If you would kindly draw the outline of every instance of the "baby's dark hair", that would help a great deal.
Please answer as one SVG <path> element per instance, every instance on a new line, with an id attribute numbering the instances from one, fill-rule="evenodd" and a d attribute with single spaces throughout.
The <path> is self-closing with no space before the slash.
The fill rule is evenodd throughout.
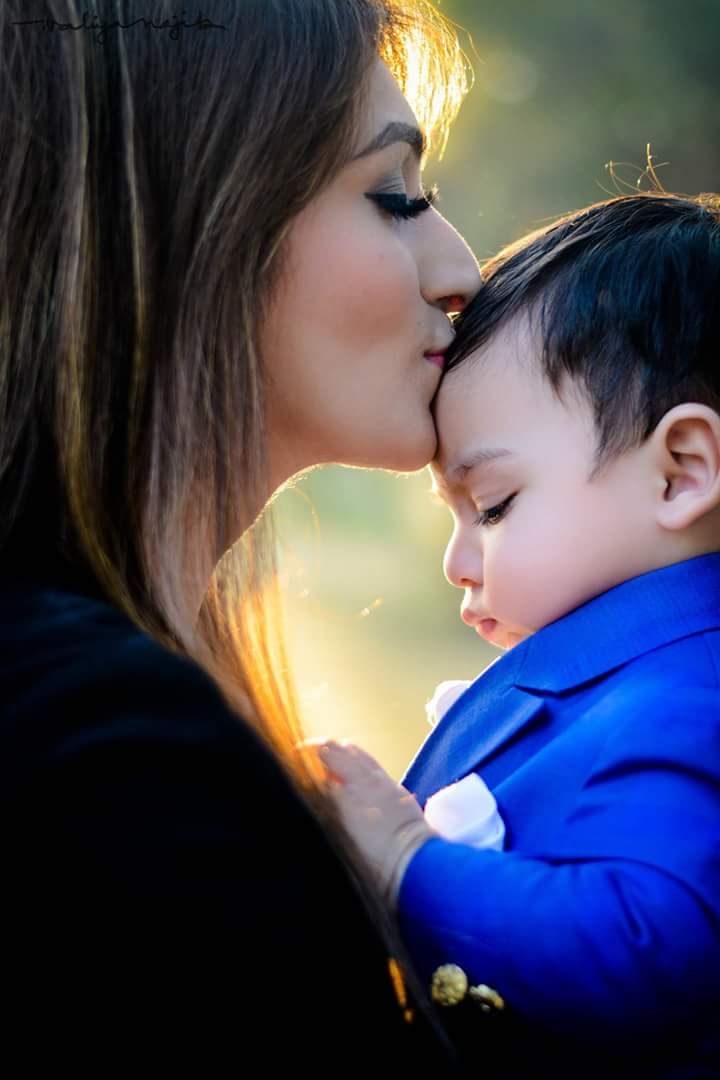
<path id="1" fill-rule="evenodd" d="M 448 373 L 484 344 L 515 315 L 528 313 L 541 343 L 543 373 L 559 396 L 566 375 L 579 384 L 592 405 L 597 435 L 593 474 L 625 450 L 643 443 L 669 408 L 687 401 L 701 402 L 720 412 L 720 196 L 707 194 L 690 198 L 658 191 L 611 198 L 570 214 L 504 248 L 483 266 L 481 290 L 456 321 L 456 337 L 446 356 Z"/>

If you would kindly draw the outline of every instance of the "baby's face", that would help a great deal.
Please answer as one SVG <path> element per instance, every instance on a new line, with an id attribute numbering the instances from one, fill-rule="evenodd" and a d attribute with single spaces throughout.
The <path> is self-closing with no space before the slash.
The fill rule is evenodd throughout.
<path id="1" fill-rule="evenodd" d="M 629 451 L 609 464 L 592 482 L 588 481 L 596 440 L 590 406 L 570 384 L 561 403 L 541 375 L 538 348 L 524 318 L 517 317 L 443 381 L 435 407 L 439 437 L 438 455 L 432 466 L 435 490 L 451 510 L 454 526 L 443 564 L 448 581 L 465 591 L 460 617 L 493 644 L 506 649 L 608 588 L 652 568 L 657 539 L 653 510 L 656 480 L 645 445 Z"/>

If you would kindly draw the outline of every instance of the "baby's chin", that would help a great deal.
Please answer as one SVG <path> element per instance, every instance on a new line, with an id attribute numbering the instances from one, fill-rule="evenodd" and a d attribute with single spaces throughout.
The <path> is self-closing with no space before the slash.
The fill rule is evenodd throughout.
<path id="1" fill-rule="evenodd" d="M 490 618 L 481 620 L 476 628 L 479 635 L 495 647 L 508 651 L 535 632 L 531 629 L 515 627 L 505 624 L 500 621 Z"/>

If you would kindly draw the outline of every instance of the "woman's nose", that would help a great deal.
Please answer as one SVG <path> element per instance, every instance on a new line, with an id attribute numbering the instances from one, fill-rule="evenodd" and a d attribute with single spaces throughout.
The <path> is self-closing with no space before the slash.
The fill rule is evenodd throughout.
<path id="1" fill-rule="evenodd" d="M 481 282 L 478 264 L 472 252 L 462 237 L 443 216 L 433 209 L 426 217 L 430 219 L 423 231 L 421 248 L 418 253 L 421 288 L 422 293 L 427 302 L 439 307 L 448 314 L 462 310 L 469 302 L 478 290 Z"/>
<path id="2" fill-rule="evenodd" d="M 483 581 L 482 570 L 482 559 L 481 554 L 473 544 L 469 543 L 463 529 L 456 529 L 446 548 L 443 564 L 444 574 L 450 584 L 462 589 L 473 589 L 481 586 Z"/>

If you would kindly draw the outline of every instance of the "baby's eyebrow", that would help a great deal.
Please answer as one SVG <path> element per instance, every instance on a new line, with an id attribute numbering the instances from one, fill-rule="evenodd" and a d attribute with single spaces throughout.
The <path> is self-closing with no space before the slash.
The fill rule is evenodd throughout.
<path id="1" fill-rule="evenodd" d="M 476 448 L 460 460 L 449 465 L 443 473 L 443 485 L 449 489 L 462 483 L 470 471 L 475 470 L 499 459 L 515 456 L 514 452 L 502 447 L 481 446 Z"/>

